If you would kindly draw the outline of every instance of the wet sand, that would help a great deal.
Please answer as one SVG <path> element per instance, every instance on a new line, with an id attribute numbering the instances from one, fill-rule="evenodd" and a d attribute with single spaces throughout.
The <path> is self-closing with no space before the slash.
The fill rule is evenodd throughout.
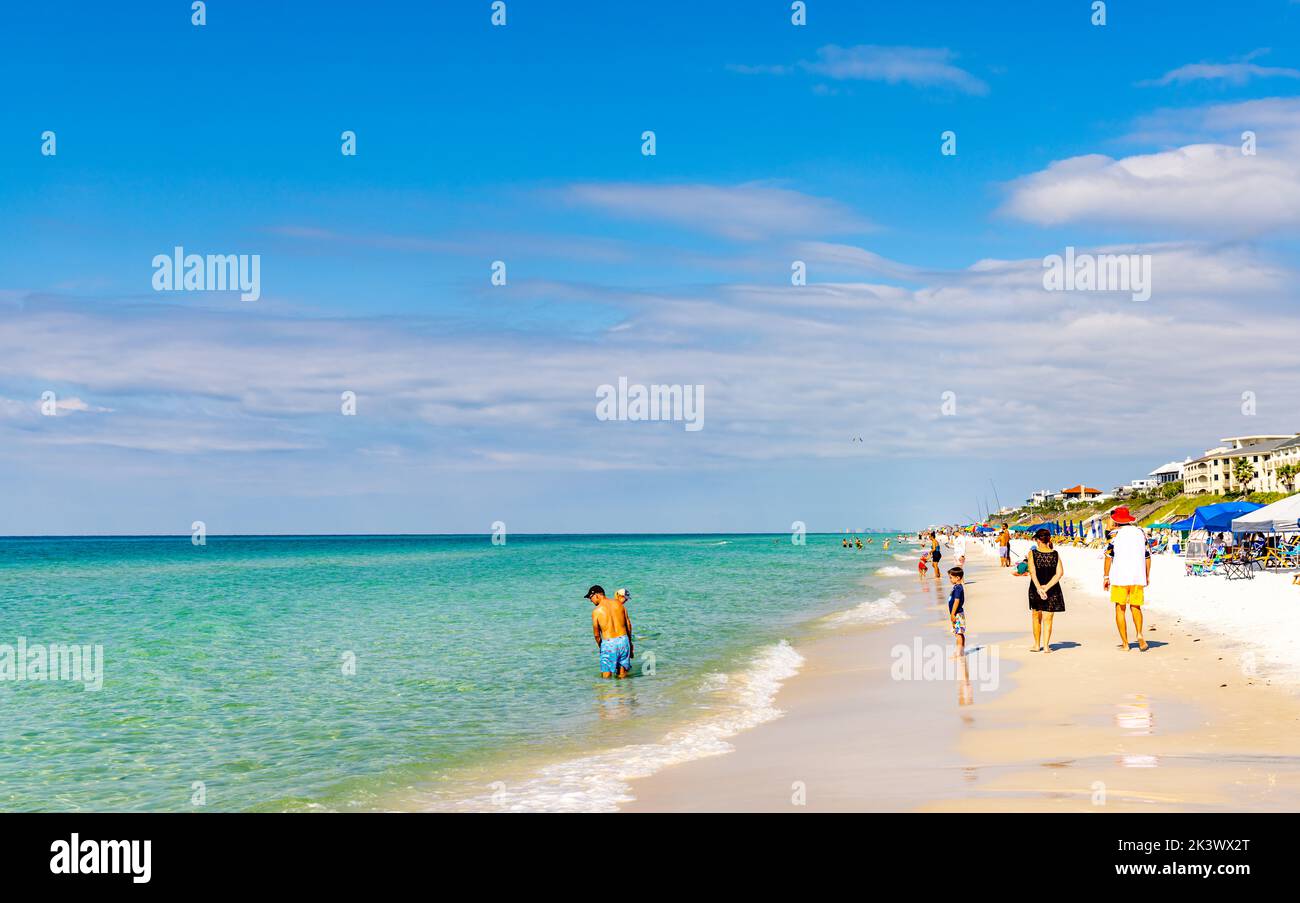
<path id="1" fill-rule="evenodd" d="M 923 591 L 915 576 L 894 578 L 911 618 L 885 627 L 836 629 L 798 647 L 808 663 L 776 696 L 785 716 L 733 738 L 733 752 L 668 768 L 631 784 L 636 800 L 621 807 L 624 811 L 1294 811 L 1300 808 L 1300 700 L 1294 688 L 1252 675 L 1242 648 L 1166 613 L 1152 613 L 1145 628 L 1150 650 L 1120 652 L 1110 602 L 1080 588 L 1076 580 L 1100 581 L 1100 573 L 1066 574 L 1066 612 L 1057 615 L 1051 654 L 1030 652 L 1027 578 L 1017 578 L 974 542 L 968 551 L 968 672 L 932 673 L 941 645 L 951 643 L 946 614 L 947 581 L 928 580 Z"/>

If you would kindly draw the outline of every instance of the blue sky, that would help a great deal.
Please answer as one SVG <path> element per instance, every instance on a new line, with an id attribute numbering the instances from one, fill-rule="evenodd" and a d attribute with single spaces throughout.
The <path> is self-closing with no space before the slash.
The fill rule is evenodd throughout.
<path id="1" fill-rule="evenodd" d="M 214 532 L 484 532 L 497 519 L 515 531 L 650 530 L 824 530 L 966 519 L 996 484 L 1002 502 L 1081 481 L 1108 487 L 1237 434 L 1300 430 L 1294 362 L 1296 233 L 1300 220 L 1300 5 L 1283 0 L 1238 4 L 1108 3 L 1106 26 L 1092 26 L 1088 2 L 882 5 L 809 0 L 807 26 L 791 26 L 788 2 L 719 2 L 633 9 L 632 4 L 507 2 L 508 25 L 493 28 L 487 1 L 428 4 L 210 3 L 205 27 L 191 26 L 188 3 L 19 7 L 0 40 L 5 109 L 0 125 L 0 476 L 2 533 L 184 532 L 198 518 Z M 1141 304 L 1111 293 L 1043 292 L 1041 259 L 1069 247 L 1151 255 L 1154 295 Z M 150 260 L 179 244 L 196 253 L 260 254 L 263 297 L 152 291 Z M 706 427 L 597 421 L 596 387 L 617 381 L 705 386 Z M 808 263 L 808 286 L 790 286 L 791 260 Z M 358 393 L 358 416 L 339 415 L 340 392 Z M 489 284 L 491 261 L 507 261 L 508 285 Z M 59 396 L 58 417 L 39 414 L 43 391 Z M 340 154 L 342 130 L 357 132 L 358 155 Z M 957 156 L 939 154 L 942 131 L 957 133 Z M 57 156 L 40 155 L 44 130 L 57 132 Z M 1258 155 L 1239 153 L 1245 129 L 1258 134 Z M 640 154 L 644 129 L 656 131 L 657 155 Z M 1257 414 L 1242 415 L 1242 392 L 1256 393 Z M 941 414 L 942 393 L 956 393 L 955 413 Z"/>

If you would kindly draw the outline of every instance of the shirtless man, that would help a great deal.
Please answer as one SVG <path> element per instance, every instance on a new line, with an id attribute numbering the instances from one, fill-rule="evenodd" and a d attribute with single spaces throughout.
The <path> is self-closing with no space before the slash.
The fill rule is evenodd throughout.
<path id="1" fill-rule="evenodd" d="M 632 626 L 626 609 L 619 598 L 608 598 L 600 585 L 593 585 L 585 596 L 592 601 L 594 607 L 592 615 L 593 634 L 599 650 L 601 677 L 607 679 L 613 676 L 622 679 L 629 675 L 634 650 L 632 642 Z"/>

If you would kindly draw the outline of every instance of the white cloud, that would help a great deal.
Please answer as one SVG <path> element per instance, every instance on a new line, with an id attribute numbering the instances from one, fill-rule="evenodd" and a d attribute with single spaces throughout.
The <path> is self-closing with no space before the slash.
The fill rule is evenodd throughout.
<path id="1" fill-rule="evenodd" d="M 975 95 L 987 94 L 989 86 L 969 72 L 953 64 L 954 53 L 946 48 L 927 48 L 899 46 L 860 45 L 849 47 L 828 45 L 817 50 L 818 60 L 800 63 L 806 70 L 832 79 L 878 81 L 894 84 L 904 83 L 922 87 L 945 87 Z"/>
<path id="2" fill-rule="evenodd" d="M 871 225 L 838 202 L 762 183 L 748 183 L 732 186 L 701 184 L 581 183 L 562 189 L 562 197 L 571 204 L 599 209 L 607 213 L 631 219 L 658 221 L 693 230 L 711 233 L 733 239 L 751 241 L 780 236 L 813 237 L 869 230 Z"/>
<path id="3" fill-rule="evenodd" d="M 1248 101 L 1160 111 L 1137 120 L 1134 129 L 1122 139 L 1128 143 L 1182 144 L 1166 150 L 1117 158 L 1099 154 L 1082 155 L 1055 162 L 1044 169 L 1011 182 L 1001 212 L 1045 226 L 1084 222 L 1171 228 L 1184 235 L 1255 236 L 1272 229 L 1293 229 L 1300 224 L 1300 98 L 1265 98 Z M 1242 153 L 1242 134 L 1247 131 L 1254 133 L 1257 154 Z"/>
<path id="4" fill-rule="evenodd" d="M 1215 81 L 1237 86 L 1243 85 L 1255 78 L 1277 78 L 1300 79 L 1300 70 L 1292 68 L 1263 66 L 1250 61 L 1268 52 L 1265 48 L 1253 52 L 1240 60 L 1224 63 L 1213 63 L 1203 62 L 1184 65 L 1167 72 L 1160 78 L 1141 83 L 1147 85 L 1166 86 L 1172 84 L 1186 84 L 1199 81 Z"/>
<path id="5" fill-rule="evenodd" d="M 1268 67 L 1250 63 L 1233 63 L 1221 64 L 1200 63 L 1184 65 L 1173 70 L 1150 83 L 1157 85 L 1184 84 L 1196 81 L 1219 81 L 1238 86 L 1243 85 L 1253 78 L 1277 78 L 1300 79 L 1300 70 L 1283 67 Z"/>
<path id="6" fill-rule="evenodd" d="M 838 81 L 873 81 L 891 84 L 907 84 L 917 87 L 935 87 L 951 89 L 971 95 L 984 95 L 988 93 L 987 84 L 969 72 L 953 64 L 956 56 L 950 49 L 901 46 L 862 45 L 847 47 L 832 44 L 818 48 L 815 60 L 803 60 L 794 65 L 753 65 L 731 64 L 726 67 L 731 71 L 747 75 L 784 75 L 801 71 Z"/>
<path id="7" fill-rule="evenodd" d="M 1300 161 L 1297 122 L 1292 119 L 1285 127 L 1259 134 L 1257 155 L 1243 154 L 1240 144 L 1191 144 L 1170 150 L 1118 158 L 1093 153 L 1055 162 L 1045 169 L 1013 181 L 1002 212 L 1034 223 L 1050 225 L 1078 222 L 1112 223 L 1171 227 L 1190 234 L 1257 234 L 1273 228 L 1293 228 L 1300 224 Z"/>
<path id="8" fill-rule="evenodd" d="M 39 399 L 23 401 L 16 399 L 0 397 L 0 417 L 13 418 L 29 418 L 43 415 L 43 401 Z M 54 401 L 54 416 L 75 413 L 111 413 L 114 409 L 90 404 L 78 397 L 60 397 L 56 394 Z"/>
<path id="9" fill-rule="evenodd" d="M 1260 342 L 1260 335 L 1300 333 L 1293 288 L 1297 275 L 1246 246 L 1187 243 L 1109 249 L 1153 254 L 1153 295 L 1142 305 L 1112 294 L 1044 292 L 1041 259 L 982 260 L 948 273 L 909 266 L 848 245 L 806 244 L 813 285 L 751 282 L 677 292 L 618 294 L 614 305 L 627 316 L 613 329 L 583 340 L 562 329 L 550 334 L 448 332 L 426 319 L 301 320 L 163 305 L 132 309 L 31 303 L 0 321 L 0 386 L 58 384 L 117 409 L 112 418 L 0 418 L 0 455 L 90 468 L 101 453 L 197 458 L 215 474 L 245 458 L 260 462 L 265 480 L 307 485 L 322 468 L 384 457 L 384 469 L 363 466 L 370 486 L 396 492 L 415 468 L 498 470 L 660 469 L 864 454 L 846 438 L 871 430 L 875 455 L 1080 454 L 1141 446 L 1168 457 L 1170 445 L 1194 452 L 1238 421 L 1240 391 L 1252 388 L 1268 398 L 1261 410 L 1283 412 L 1300 407 L 1293 351 L 1283 342 Z M 678 424 L 605 424 L 594 417 L 595 388 L 621 376 L 639 382 L 705 385 L 706 429 L 687 435 Z M 358 393 L 358 416 L 341 417 L 338 398 L 345 389 Z M 958 392 L 958 418 L 940 416 L 941 393 Z M 1241 360 L 1269 378 L 1261 386 L 1241 379 Z M 1202 391 L 1164 391 L 1189 374 Z M 906 286 L 870 282 L 883 273 Z"/>
<path id="10" fill-rule="evenodd" d="M 77 397 L 61 398 L 56 397 L 55 407 L 56 413 L 112 413 L 112 408 L 96 406 L 90 404 Z"/>
<path id="11" fill-rule="evenodd" d="M 1259 134 L 1264 147 L 1290 147 L 1296 145 L 1300 136 L 1300 98 L 1273 97 L 1237 102 L 1212 104 L 1188 108 L 1163 109 L 1137 119 L 1134 129 L 1120 139 L 1126 143 L 1135 143 L 1173 145 L 1203 143 L 1208 140 L 1229 144 L 1238 143 L 1242 130 L 1252 130 Z"/>

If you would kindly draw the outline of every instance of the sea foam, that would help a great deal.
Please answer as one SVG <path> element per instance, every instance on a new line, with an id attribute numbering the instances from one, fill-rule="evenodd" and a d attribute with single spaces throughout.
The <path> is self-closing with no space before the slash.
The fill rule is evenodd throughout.
<path id="1" fill-rule="evenodd" d="M 906 598 L 903 593 L 895 591 L 884 597 L 864 602 L 848 610 L 827 617 L 823 621 L 829 625 L 840 626 L 874 624 L 887 624 L 906 619 L 910 616 L 899 606 Z"/>
<path id="2" fill-rule="evenodd" d="M 544 767 L 532 777 L 498 792 L 441 804 L 436 808 L 468 811 L 561 812 L 615 812 L 619 804 L 634 799 L 628 781 L 648 776 L 671 765 L 729 752 L 733 748 L 726 740 L 738 733 L 779 717 L 783 713 L 772 704 L 782 683 L 797 672 L 805 660 L 787 641 L 758 650 L 750 667 L 736 673 L 707 675 L 703 687 L 725 698 L 719 712 L 666 734 L 659 742 L 625 746 Z"/>

